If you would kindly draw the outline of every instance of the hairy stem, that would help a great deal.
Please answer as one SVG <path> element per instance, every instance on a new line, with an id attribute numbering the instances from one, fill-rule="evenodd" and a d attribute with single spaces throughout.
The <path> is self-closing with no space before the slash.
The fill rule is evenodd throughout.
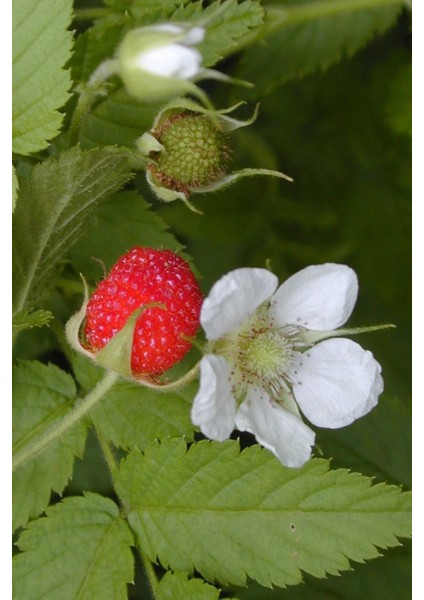
<path id="1" fill-rule="evenodd" d="M 14 455 L 12 461 L 12 466 L 13 470 L 21 466 L 44 451 L 54 442 L 62 436 L 74 425 L 78 422 L 94 407 L 119 379 L 119 374 L 111 371 L 106 371 L 105 375 L 98 383 L 94 389 L 84 398 L 62 419 L 51 427 L 37 438 L 29 443 Z"/>

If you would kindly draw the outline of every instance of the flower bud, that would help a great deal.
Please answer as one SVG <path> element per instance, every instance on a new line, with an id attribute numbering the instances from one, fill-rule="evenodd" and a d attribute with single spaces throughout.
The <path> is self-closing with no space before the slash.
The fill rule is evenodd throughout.
<path id="1" fill-rule="evenodd" d="M 139 99 L 146 102 L 156 102 L 177 95 L 192 92 L 195 87 L 192 81 L 201 71 L 202 56 L 198 50 L 192 47 L 203 40 L 206 31 L 201 27 L 197 26 L 190 28 L 184 25 L 170 24 L 162 24 L 153 26 L 135 29 L 127 33 L 117 51 L 118 72 L 128 92 Z"/>

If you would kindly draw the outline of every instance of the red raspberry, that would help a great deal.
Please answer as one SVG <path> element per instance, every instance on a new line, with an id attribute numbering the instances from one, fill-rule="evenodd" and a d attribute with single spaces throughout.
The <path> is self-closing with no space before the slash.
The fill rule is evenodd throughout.
<path id="1" fill-rule="evenodd" d="M 159 375 L 181 360 L 190 349 L 192 345 L 180 335 L 194 337 L 198 331 L 200 309 L 203 298 L 199 285 L 187 262 L 170 250 L 157 250 L 150 248 L 136 246 L 118 260 L 106 278 L 100 282 L 87 305 L 85 331 L 85 343 L 89 349 L 101 349 L 125 324 L 130 315 L 139 307 L 145 304 L 157 302 L 166 306 L 166 310 L 160 307 L 147 308 L 138 317 L 134 333 L 131 362 L 132 374 Z"/>

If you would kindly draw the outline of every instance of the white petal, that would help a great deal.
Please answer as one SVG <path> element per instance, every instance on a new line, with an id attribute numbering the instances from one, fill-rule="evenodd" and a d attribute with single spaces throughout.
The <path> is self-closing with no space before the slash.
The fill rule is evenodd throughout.
<path id="1" fill-rule="evenodd" d="M 223 441 L 229 437 L 234 428 L 236 403 L 231 391 L 230 366 L 223 357 L 208 355 L 202 358 L 200 365 L 200 388 L 194 400 L 191 415 L 193 424 L 199 426 L 203 434 L 212 440 Z"/>
<path id="2" fill-rule="evenodd" d="M 213 340 L 238 329 L 249 316 L 266 300 L 271 297 L 278 285 L 278 278 L 266 269 L 254 268 L 241 268 L 230 272 L 217 281 L 211 289 L 202 306 L 200 320 L 208 339 Z"/>
<path id="3" fill-rule="evenodd" d="M 383 380 L 381 376 L 381 367 L 370 352 L 365 350 L 357 343 L 347 339 L 341 338 L 327 340 L 318 344 L 302 356 L 302 362 L 297 375 L 299 381 L 293 388 L 295 397 L 304 415 L 315 425 L 330 428 L 338 428 L 349 424 L 358 418 L 368 413 L 377 403 L 378 397 L 383 390 Z"/>
<path id="4" fill-rule="evenodd" d="M 175 77 L 186 80 L 195 76 L 198 70 L 202 60 L 202 55 L 195 49 L 186 47 L 179 44 L 168 44 L 168 45 L 155 48 L 140 53 L 135 62 L 139 68 L 159 76 L 168 77 Z"/>
<path id="5" fill-rule="evenodd" d="M 265 393 L 250 388 L 248 396 L 239 409 L 236 416 L 236 427 L 241 431 L 247 431 L 254 434 L 258 442 L 272 452 L 285 465 L 289 467 L 300 467 L 311 457 L 311 447 L 314 443 L 315 433 L 298 417 L 274 403 Z"/>
<path id="6" fill-rule="evenodd" d="M 293 275 L 280 286 L 273 298 L 272 314 L 277 324 L 282 325 L 289 323 L 301 325 L 313 330 L 327 330 L 334 329 L 345 323 L 350 316 L 357 299 L 358 287 L 357 275 L 348 265 L 328 264 L 310 266 Z"/>

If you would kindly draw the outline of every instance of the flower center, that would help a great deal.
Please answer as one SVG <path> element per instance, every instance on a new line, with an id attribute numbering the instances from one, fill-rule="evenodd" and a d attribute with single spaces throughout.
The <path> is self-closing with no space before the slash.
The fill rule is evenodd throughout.
<path id="1" fill-rule="evenodd" d="M 241 402 L 244 398 L 248 387 L 253 386 L 265 390 L 269 396 L 277 402 L 281 401 L 284 393 L 290 393 L 297 376 L 297 366 L 301 364 L 301 353 L 305 345 L 299 336 L 300 328 L 290 325 L 276 328 L 268 312 L 268 307 L 265 303 L 253 314 L 243 328 L 237 332 L 223 337 L 215 342 L 213 346 L 213 351 L 224 356 L 232 366 L 233 395 Z"/>
<path id="2" fill-rule="evenodd" d="M 292 348 L 289 339 L 275 331 L 263 331 L 259 333 L 251 332 L 240 334 L 238 340 L 238 363 L 239 367 L 244 373 L 252 375 L 256 378 L 263 379 L 270 379 L 276 374 L 285 371 L 290 362 L 292 352 Z"/>

